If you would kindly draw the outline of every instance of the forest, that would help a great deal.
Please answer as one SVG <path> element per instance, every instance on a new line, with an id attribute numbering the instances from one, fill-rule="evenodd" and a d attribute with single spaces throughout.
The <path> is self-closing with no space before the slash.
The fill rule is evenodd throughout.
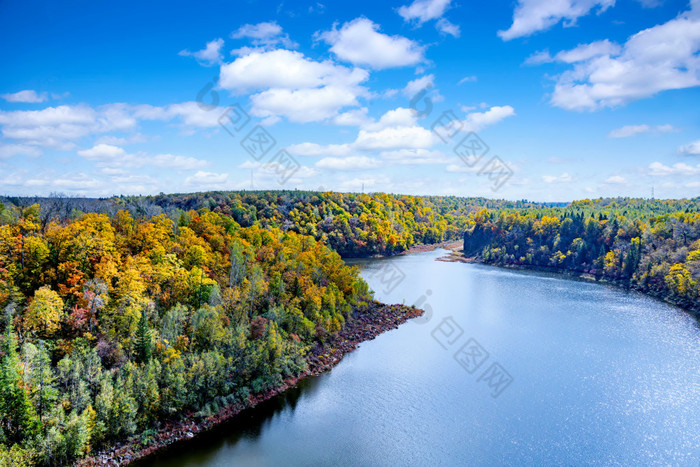
<path id="1" fill-rule="evenodd" d="M 285 379 L 304 373 L 311 355 L 355 318 L 357 311 L 373 299 L 357 268 L 346 266 L 343 257 L 397 254 L 416 244 L 464 238 L 464 253 L 486 263 L 571 271 L 622 284 L 697 311 L 700 295 L 700 200 L 597 199 L 563 203 L 541 203 L 454 197 L 288 191 L 221 192 L 100 199 L 62 198 L 0 198 L 0 465 L 64 464 L 134 436 L 146 444 L 163 422 L 183 416 L 207 418 L 225 407 L 279 386 Z"/>
<path id="2" fill-rule="evenodd" d="M 609 203 L 602 200 L 586 200 L 574 202 L 564 207 L 533 210 L 506 210 L 498 212 L 485 209 L 469 216 L 470 227 L 464 233 L 464 253 L 491 264 L 562 270 L 583 274 L 635 289 L 665 300 L 700 314 L 700 214 L 696 199 L 689 201 L 663 201 L 651 202 L 639 200 Z"/>
<path id="3" fill-rule="evenodd" d="M 0 306 L 2 310 L 0 349 L 0 465 L 50 464 L 65 463 L 103 445 L 138 434 L 146 438 L 157 422 L 190 410 L 196 416 L 208 416 L 226 405 L 279 385 L 285 377 L 299 374 L 306 366 L 305 355 L 328 334 L 339 331 L 359 302 L 370 299 L 366 283 L 359 278 L 357 268 L 346 267 L 338 254 L 314 239 L 274 228 L 242 227 L 228 216 L 204 210 L 183 212 L 176 224 L 163 215 L 138 219 L 120 210 L 111 219 L 105 214 L 86 213 L 72 220 L 54 220 L 42 225 L 39 205 L 5 211 L 0 231 Z"/>

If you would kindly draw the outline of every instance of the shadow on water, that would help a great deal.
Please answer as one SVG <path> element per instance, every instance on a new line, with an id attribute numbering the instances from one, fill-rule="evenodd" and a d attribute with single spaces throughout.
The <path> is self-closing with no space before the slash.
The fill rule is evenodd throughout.
<path id="1" fill-rule="evenodd" d="M 140 466 L 176 467 L 182 465 L 206 465 L 223 449 L 234 447 L 242 439 L 257 439 L 261 434 L 282 412 L 289 411 L 293 412 L 302 398 L 306 396 L 312 396 L 317 389 L 324 375 L 303 379 L 294 387 L 252 408 L 248 408 L 229 420 L 203 433 L 190 440 L 184 440 L 136 462 L 132 465 Z"/>

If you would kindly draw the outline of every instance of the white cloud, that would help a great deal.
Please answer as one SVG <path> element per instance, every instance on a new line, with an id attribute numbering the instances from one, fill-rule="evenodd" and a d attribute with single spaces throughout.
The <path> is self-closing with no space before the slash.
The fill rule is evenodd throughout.
<path id="1" fill-rule="evenodd" d="M 475 173 L 480 169 L 477 167 L 471 167 L 462 162 L 458 163 L 454 163 L 446 165 L 446 171 L 452 173 Z"/>
<path id="2" fill-rule="evenodd" d="M 545 63 L 557 62 L 570 64 L 585 61 L 599 56 L 619 54 L 621 50 L 620 46 L 606 39 L 586 44 L 580 44 L 573 49 L 559 52 L 555 56 L 551 56 L 548 50 L 537 51 L 528 57 L 525 62 L 526 65 L 537 65 Z"/>
<path id="3" fill-rule="evenodd" d="M 41 155 L 41 151 L 35 147 L 19 144 L 4 144 L 0 146 L 0 159 L 8 158 L 12 157 L 16 155 L 21 155 L 35 157 Z"/>
<path id="4" fill-rule="evenodd" d="M 550 184 L 551 183 L 565 183 L 570 182 L 574 180 L 569 174 L 565 172 L 558 176 L 544 175 L 542 176 L 542 180 L 546 183 Z"/>
<path id="5" fill-rule="evenodd" d="M 257 169 L 261 167 L 262 167 L 262 163 L 253 161 L 246 161 L 243 163 L 238 165 L 237 168 L 244 169 Z"/>
<path id="6" fill-rule="evenodd" d="M 346 86 L 354 86 L 368 79 L 368 73 L 364 70 L 336 65 L 329 61 L 317 62 L 309 59 L 299 52 L 280 49 L 269 51 L 255 51 L 221 66 L 220 84 L 222 88 L 241 94 L 270 88 L 291 89 L 314 88 L 327 85 Z"/>
<path id="7" fill-rule="evenodd" d="M 292 41 L 287 34 L 283 33 L 282 29 L 275 21 L 270 22 L 263 22 L 256 24 L 246 24 L 231 34 L 231 38 L 238 39 L 246 38 L 251 40 L 253 45 L 259 47 L 272 47 L 278 45 L 288 48 L 295 48 L 298 44 Z"/>
<path id="8" fill-rule="evenodd" d="M 667 166 L 660 162 L 654 162 L 649 165 L 648 173 L 652 176 L 659 176 L 661 177 L 677 175 L 687 176 L 700 174 L 700 165 L 693 167 L 684 163 L 676 163 L 671 166 Z"/>
<path id="9" fill-rule="evenodd" d="M 184 56 L 192 56 L 205 66 L 212 66 L 221 62 L 222 60 L 221 49 L 224 43 L 223 39 L 219 38 L 207 43 L 205 48 L 195 52 L 191 52 L 188 50 L 183 50 L 179 52 L 179 55 Z"/>
<path id="10" fill-rule="evenodd" d="M 144 135 L 140 133 L 136 133 L 125 137 L 119 137 L 111 135 L 107 135 L 100 137 L 96 140 L 96 144 L 124 145 L 128 144 L 137 143 L 142 143 L 148 141 L 148 138 Z"/>
<path id="11" fill-rule="evenodd" d="M 80 156 L 93 161 L 101 161 L 121 158 L 127 154 L 124 149 L 116 146 L 104 144 L 99 144 L 90 149 L 78 151 Z"/>
<path id="12" fill-rule="evenodd" d="M 528 36 L 536 32 L 548 29 L 564 19 L 564 26 L 570 26 L 575 24 L 577 19 L 588 14 L 596 7 L 598 15 L 614 5 L 615 0 L 519 0 L 513 15 L 513 22 L 509 29 L 497 32 L 500 38 L 506 41 L 521 37 Z"/>
<path id="13" fill-rule="evenodd" d="M 405 6 L 401 6 L 398 10 L 399 15 L 407 22 L 415 23 L 416 25 L 421 26 L 426 22 L 436 19 L 435 27 L 438 32 L 443 35 L 450 35 L 457 38 L 461 35 L 460 27 L 454 24 L 445 18 L 443 16 L 450 6 L 451 0 L 415 0 L 409 5 Z"/>
<path id="14" fill-rule="evenodd" d="M 368 111 L 367 107 L 361 107 L 363 108 L 349 110 L 349 111 L 339 114 L 333 119 L 333 123 L 340 126 L 361 126 L 366 124 L 372 120 L 368 115 Z"/>
<path id="15" fill-rule="evenodd" d="M 460 81 L 456 84 L 461 85 L 468 82 L 475 82 L 477 81 L 477 77 L 475 76 L 466 76 L 460 80 Z"/>
<path id="16" fill-rule="evenodd" d="M 363 126 L 363 129 L 373 131 L 379 131 L 387 128 L 396 127 L 413 127 L 417 125 L 417 117 L 416 112 L 411 109 L 399 107 L 388 111 L 382 115 L 378 121 L 367 123 Z"/>
<path id="17" fill-rule="evenodd" d="M 23 145 L 60 150 L 69 150 L 75 148 L 75 142 L 84 137 L 107 133 L 132 131 L 137 127 L 139 120 L 167 120 L 180 119 L 184 125 L 198 127 L 218 127 L 220 112 L 203 110 L 196 102 L 187 102 L 163 107 L 156 107 L 148 105 L 133 106 L 121 103 L 109 104 L 94 108 L 82 104 L 74 106 L 65 105 L 33 111 L 0 111 L 0 123 L 3 138 L 21 141 Z M 144 139 L 137 134 L 123 138 L 119 138 L 113 135 L 105 135 L 100 143 L 116 143 L 121 140 L 133 142 Z"/>
<path id="18" fill-rule="evenodd" d="M 320 34 L 316 36 L 331 45 L 330 50 L 340 59 L 357 65 L 366 66 L 376 69 L 383 69 L 395 67 L 401 67 L 418 64 L 423 61 L 424 47 L 409 39 L 401 36 L 391 36 L 378 32 L 379 26 L 366 18 L 358 18 L 350 22 L 346 23 L 339 29 L 335 28 Z"/>
<path id="19" fill-rule="evenodd" d="M 292 122 L 305 123 L 324 120 L 338 114 L 339 109 L 350 106 L 358 106 L 357 95 L 354 89 L 342 86 L 334 86 L 330 85 L 319 88 L 293 90 L 285 89 L 272 89 L 250 96 L 253 105 L 252 114 L 259 117 L 264 117 L 284 116 Z"/>
<path id="20" fill-rule="evenodd" d="M 380 157 L 392 163 L 402 165 L 413 165 L 436 164 L 444 164 L 448 162 L 448 158 L 440 151 L 421 149 L 399 149 L 401 150 L 385 151 L 380 153 Z"/>
<path id="21" fill-rule="evenodd" d="M 428 150 L 441 141 L 434 132 L 419 125 L 417 121 L 417 114 L 410 109 L 400 107 L 386 112 L 377 120 L 363 123 L 354 142 L 345 144 L 327 145 L 321 145 L 314 143 L 304 143 L 293 145 L 287 148 L 291 154 L 305 156 L 346 156 L 355 152 L 370 152 L 379 151 L 382 158 L 402 164 L 406 163 L 410 160 L 415 164 L 442 163 L 446 162 L 440 153 Z M 494 106 L 483 112 L 468 113 L 463 123 L 462 131 L 479 131 L 504 119 L 515 114 L 514 109 L 510 106 Z"/>
<path id="22" fill-rule="evenodd" d="M 49 107 L 41 110 L 31 111 L 0 111 L 0 123 L 3 137 L 22 141 L 29 145 L 64 150 L 71 149 L 74 145 L 73 141 L 89 134 L 108 131 L 126 129 L 131 123 L 118 118 L 115 111 L 104 105 L 99 112 L 87 106 L 80 105 L 78 106 L 67 106 Z"/>
<path id="23" fill-rule="evenodd" d="M 434 75 L 430 74 L 429 75 L 425 75 L 409 82 L 402 91 L 405 96 L 411 98 L 413 97 L 421 91 L 425 89 L 432 89 L 434 85 Z"/>
<path id="24" fill-rule="evenodd" d="M 679 152 L 689 155 L 700 155 L 700 140 L 699 140 L 692 142 L 679 148 Z"/>
<path id="25" fill-rule="evenodd" d="M 401 6 L 398 10 L 399 15 L 406 21 L 414 21 L 420 24 L 434 19 L 441 18 L 450 5 L 451 0 L 414 0 L 409 6 Z"/>
<path id="26" fill-rule="evenodd" d="M 412 126 L 410 127 L 393 127 L 387 128 L 377 131 L 360 130 L 355 143 L 356 147 L 367 150 L 376 149 L 384 149 L 407 148 L 414 149 L 427 148 L 431 147 L 438 141 L 433 132 L 419 126 Z"/>
<path id="27" fill-rule="evenodd" d="M 40 103 L 46 101 L 48 98 L 48 94 L 44 92 L 40 94 L 33 90 L 25 90 L 14 93 L 8 94 L 3 94 L 0 96 L 4 99 L 9 102 L 18 103 Z"/>
<path id="28" fill-rule="evenodd" d="M 553 57 L 550 55 L 549 50 L 540 50 L 542 51 L 537 51 L 532 54 L 525 60 L 524 65 L 539 65 L 545 63 L 549 63 L 554 61 Z"/>
<path id="29" fill-rule="evenodd" d="M 314 143 L 305 142 L 303 143 L 291 145 L 286 148 L 289 153 L 293 155 L 304 156 L 344 156 L 349 154 L 351 150 L 350 146 L 346 144 L 325 145 L 324 146 Z"/>
<path id="30" fill-rule="evenodd" d="M 68 175 L 66 174 L 54 177 L 50 177 L 32 178 L 24 180 L 21 184 L 27 187 L 38 187 L 43 188 L 50 187 L 74 191 L 84 191 L 97 189 L 101 187 L 103 182 L 84 173 L 80 173 Z"/>
<path id="31" fill-rule="evenodd" d="M 626 184 L 628 180 L 624 177 L 620 176 L 615 175 L 617 176 L 611 176 L 606 179 L 605 182 L 611 184 Z"/>
<path id="32" fill-rule="evenodd" d="M 226 173 L 218 173 L 201 171 L 197 171 L 195 174 L 185 179 L 185 184 L 190 185 L 209 186 L 214 187 L 218 187 L 225 183 L 228 179 L 229 175 Z"/>
<path id="33" fill-rule="evenodd" d="M 620 46 L 606 39 L 586 44 L 581 44 L 571 50 L 559 52 L 554 58 L 555 60 L 570 64 L 589 60 L 596 57 L 608 55 L 615 55 L 619 54 L 621 50 Z"/>
<path id="34" fill-rule="evenodd" d="M 617 129 L 613 130 L 608 134 L 608 138 L 625 138 L 637 135 L 638 134 L 655 132 L 656 133 L 663 133 L 677 131 L 672 125 L 668 124 L 654 127 L 644 124 L 640 125 L 627 125 Z"/>
<path id="35" fill-rule="evenodd" d="M 606 52 L 600 44 L 597 50 L 601 55 L 574 54 L 569 60 L 579 59 L 572 69 L 558 76 L 551 102 L 553 105 L 569 110 L 596 110 L 601 108 L 622 105 L 632 101 L 648 97 L 665 90 L 682 89 L 700 85 L 700 62 L 697 55 L 700 50 L 700 14 L 691 10 L 663 24 L 642 31 L 630 37 L 624 45 L 617 49 L 611 44 Z M 580 46 L 576 49 L 591 51 Z"/>
<path id="36" fill-rule="evenodd" d="M 494 106 L 483 112 L 468 113 L 464 121 L 465 127 L 465 131 L 472 131 L 477 132 L 489 126 L 499 122 L 508 117 L 516 115 L 513 107 L 508 105 L 503 106 Z"/>
<path id="37" fill-rule="evenodd" d="M 337 170 L 360 170 L 377 168 L 381 166 L 381 161 L 365 156 L 351 156 L 346 158 L 327 157 L 322 159 L 315 164 L 317 168 Z"/>
<path id="38" fill-rule="evenodd" d="M 351 190 L 357 190 L 369 188 L 376 187 L 380 185 L 387 187 L 391 185 L 391 181 L 388 177 L 381 175 L 378 175 L 370 177 L 355 178 L 348 180 L 343 181 L 340 185 L 342 189 Z M 385 191 L 389 191 L 388 189 Z"/>
<path id="39" fill-rule="evenodd" d="M 223 108 L 218 111 L 204 108 L 197 103 L 190 101 L 161 107 L 146 105 L 141 105 L 135 106 L 130 109 L 134 118 L 142 120 L 154 120 L 169 121 L 175 119 L 181 120 L 184 125 L 203 128 L 218 127 Z"/>
<path id="40" fill-rule="evenodd" d="M 317 62 L 309 59 L 299 52 L 280 49 L 266 52 L 254 51 L 221 67 L 220 85 L 224 88 L 240 94 L 252 91 L 261 91 L 250 96 L 253 107 L 250 113 L 261 118 L 284 117 L 295 122 L 307 122 L 324 120 L 336 116 L 342 108 L 359 105 L 357 98 L 368 94 L 367 89 L 359 84 L 367 80 L 368 74 L 365 70 L 336 65 L 329 61 Z"/>
<path id="41" fill-rule="evenodd" d="M 123 148 L 116 146 L 105 144 L 98 144 L 92 148 L 78 151 L 78 155 L 97 164 L 102 167 L 120 168 L 127 167 L 137 167 L 150 166 L 169 169 L 180 170 L 190 170 L 207 166 L 208 162 L 194 158 L 169 154 L 162 154 L 151 156 L 143 154 L 127 154 Z"/>
<path id="42" fill-rule="evenodd" d="M 441 33 L 445 35 L 450 35 L 456 38 L 460 37 L 461 34 L 461 30 L 459 26 L 452 23 L 444 18 L 440 18 L 436 23 L 435 28 Z"/>

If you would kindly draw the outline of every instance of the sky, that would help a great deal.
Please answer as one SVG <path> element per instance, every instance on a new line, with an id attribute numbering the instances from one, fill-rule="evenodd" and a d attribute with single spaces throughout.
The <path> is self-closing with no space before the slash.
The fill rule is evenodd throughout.
<path id="1" fill-rule="evenodd" d="M 615 196 L 649 197 L 690 198 L 700 195 L 700 0 L 527 0 L 478 2 L 465 0 L 331 1 L 81 1 L 0 0 L 0 194 L 100 196 L 253 189 L 306 189 L 327 191 L 449 195 L 554 201 Z"/>

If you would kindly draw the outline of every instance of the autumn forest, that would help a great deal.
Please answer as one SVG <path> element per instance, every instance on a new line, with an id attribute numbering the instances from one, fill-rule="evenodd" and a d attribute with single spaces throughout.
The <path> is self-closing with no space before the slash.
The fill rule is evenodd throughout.
<path id="1" fill-rule="evenodd" d="M 294 191 L 222 192 L 101 199 L 61 198 L 0 198 L 0 465 L 59 464 L 73 462 L 126 440 L 145 447 L 165 424 L 183 418 L 205 419 L 278 386 L 307 369 L 310 357 L 372 304 L 372 292 L 355 267 L 347 266 L 342 258 L 397 255 L 416 245 L 463 239 L 465 256 L 487 264 L 560 271 L 641 291 L 696 313 L 700 311 L 700 197 L 690 200 L 610 199 L 583 200 L 566 204 L 451 197 Z"/>

